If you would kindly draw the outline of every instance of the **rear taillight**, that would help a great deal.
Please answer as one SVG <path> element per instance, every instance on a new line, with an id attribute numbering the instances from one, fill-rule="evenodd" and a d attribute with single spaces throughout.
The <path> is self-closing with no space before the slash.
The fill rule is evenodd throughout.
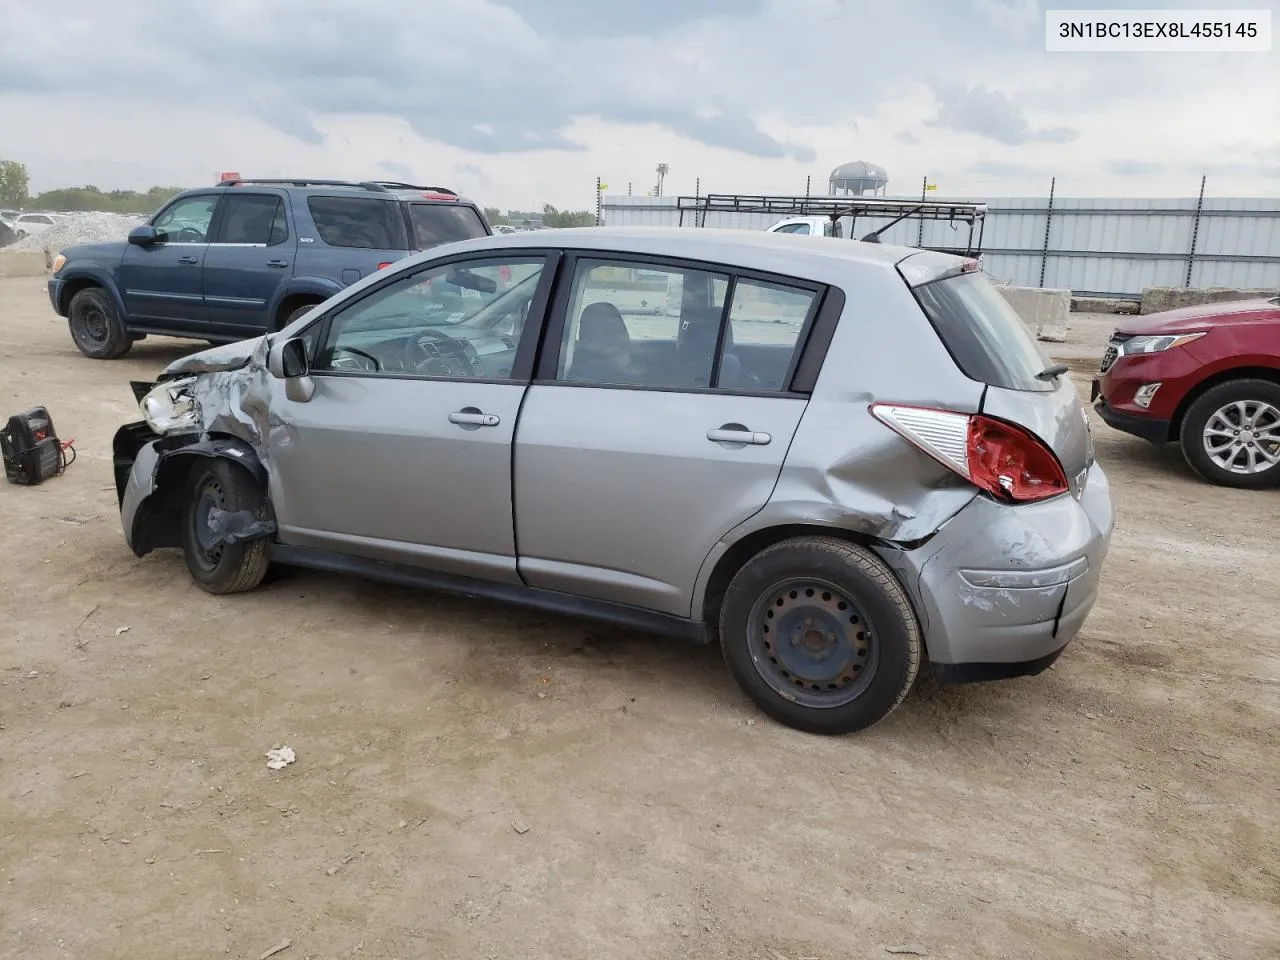
<path id="1" fill-rule="evenodd" d="M 1069 489 L 1065 471 L 1052 450 L 1038 437 L 1020 426 L 980 414 L 966 414 L 943 410 L 887 404 L 874 404 L 869 408 L 872 415 L 924 452 L 974 485 L 1002 501 L 1016 503 L 1037 501 L 1060 495 Z"/>
<path id="2" fill-rule="evenodd" d="M 377 269 L 381 270 L 391 266 L 393 262 L 389 261 L 381 262 L 377 265 Z"/>

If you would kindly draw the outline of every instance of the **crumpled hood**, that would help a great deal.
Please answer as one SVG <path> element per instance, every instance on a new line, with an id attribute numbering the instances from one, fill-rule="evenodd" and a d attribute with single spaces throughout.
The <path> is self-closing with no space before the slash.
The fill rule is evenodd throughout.
<path id="1" fill-rule="evenodd" d="M 264 336 L 217 346 L 186 356 L 175 361 L 165 368 L 161 375 L 161 379 L 170 379 L 179 376 L 235 370 L 244 367 L 266 340 Z"/>

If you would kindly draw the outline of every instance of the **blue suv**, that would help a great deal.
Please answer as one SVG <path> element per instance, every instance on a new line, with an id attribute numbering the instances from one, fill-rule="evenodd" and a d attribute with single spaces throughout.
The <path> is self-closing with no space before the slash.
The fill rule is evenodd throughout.
<path id="1" fill-rule="evenodd" d="M 483 237 L 492 232 L 480 209 L 451 190 L 386 181 L 353 182 L 325 180 L 229 180 L 212 187 L 182 192 L 144 224 L 132 230 L 126 243 L 102 243 L 67 248 L 55 258 L 48 288 L 54 311 L 68 319 L 71 336 L 82 353 L 96 359 L 114 359 L 127 353 L 133 342 L 151 334 L 194 338 L 216 343 L 245 339 L 282 327 L 347 286 L 405 256 L 446 242 Z"/>

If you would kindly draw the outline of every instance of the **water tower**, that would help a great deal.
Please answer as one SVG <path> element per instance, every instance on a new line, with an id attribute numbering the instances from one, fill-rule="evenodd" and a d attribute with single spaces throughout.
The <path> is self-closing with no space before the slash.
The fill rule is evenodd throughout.
<path id="1" fill-rule="evenodd" d="M 842 165 L 833 170 L 829 178 L 829 194 L 833 196 L 852 196 L 881 197 L 885 196 L 887 184 L 887 173 L 882 167 L 863 161 L 853 161 Z"/>

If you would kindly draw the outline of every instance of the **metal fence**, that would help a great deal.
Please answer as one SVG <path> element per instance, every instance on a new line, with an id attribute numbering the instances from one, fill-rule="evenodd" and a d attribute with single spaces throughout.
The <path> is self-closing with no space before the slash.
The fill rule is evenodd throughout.
<path id="1" fill-rule="evenodd" d="M 983 270 L 995 279 L 1021 286 L 1068 289 L 1081 296 L 1138 298 L 1147 287 L 1280 289 L 1280 198 L 1089 199 L 1052 197 L 982 199 L 988 206 L 983 242 Z M 601 220 L 608 225 L 676 226 L 680 220 L 675 197 L 619 197 L 604 195 L 601 206 Z M 968 227 L 940 222 L 906 221 L 889 228 L 882 237 L 883 243 L 936 247 L 956 246 L 954 232 Z M 707 215 L 705 227 L 764 230 L 780 219 L 770 214 L 712 214 Z M 867 219 L 858 219 L 859 235 L 882 225 Z M 685 226 L 696 230 L 686 215 Z"/>

